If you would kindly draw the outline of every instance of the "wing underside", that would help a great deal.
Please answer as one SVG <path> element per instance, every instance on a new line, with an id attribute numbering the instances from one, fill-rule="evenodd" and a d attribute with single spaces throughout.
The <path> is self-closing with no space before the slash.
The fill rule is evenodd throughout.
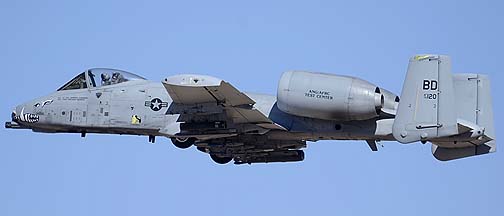
<path id="1" fill-rule="evenodd" d="M 306 147 L 306 142 L 301 140 L 277 140 L 269 138 L 267 134 L 270 130 L 285 131 L 283 127 L 275 123 L 255 106 L 256 102 L 227 82 L 213 77 L 201 75 L 177 75 L 166 79 L 162 82 L 173 101 L 166 114 L 179 114 L 179 132 L 173 135 L 185 137 L 194 137 L 199 140 L 194 144 L 199 150 L 210 154 L 214 157 L 225 158 L 233 158 L 236 164 L 250 163 L 300 161 L 304 159 L 304 152 L 298 149 Z"/>

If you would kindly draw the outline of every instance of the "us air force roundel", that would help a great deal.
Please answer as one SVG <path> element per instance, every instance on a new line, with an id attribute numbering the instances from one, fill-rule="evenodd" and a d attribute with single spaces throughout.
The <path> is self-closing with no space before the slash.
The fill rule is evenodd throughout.
<path id="1" fill-rule="evenodd" d="M 158 98 L 155 98 L 150 101 L 146 101 L 144 105 L 149 107 L 154 111 L 158 111 L 162 109 L 164 107 L 168 107 L 168 103 L 167 102 L 163 102 L 162 100 Z"/>

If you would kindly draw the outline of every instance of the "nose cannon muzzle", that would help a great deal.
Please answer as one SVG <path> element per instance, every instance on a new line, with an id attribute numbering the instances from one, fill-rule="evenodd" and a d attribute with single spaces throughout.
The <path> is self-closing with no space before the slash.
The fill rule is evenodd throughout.
<path id="1" fill-rule="evenodd" d="M 11 122 L 5 122 L 5 128 L 10 129 L 29 129 L 29 127 L 22 125 L 18 123 L 21 119 L 20 116 L 17 115 L 15 111 L 14 110 L 11 114 Z"/>

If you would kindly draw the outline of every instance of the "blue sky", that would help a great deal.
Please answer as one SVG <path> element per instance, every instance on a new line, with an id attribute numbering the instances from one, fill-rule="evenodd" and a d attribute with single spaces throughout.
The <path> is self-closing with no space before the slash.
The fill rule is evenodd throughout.
<path id="1" fill-rule="evenodd" d="M 160 80 L 176 73 L 201 73 L 223 78 L 245 91 L 275 94 L 281 72 L 294 69 L 329 72 L 360 77 L 400 94 L 409 56 L 418 53 L 437 53 L 451 55 L 455 72 L 471 72 L 488 74 L 493 82 L 494 109 L 497 135 L 501 137 L 502 101 L 498 92 L 504 92 L 501 62 L 504 57 L 503 2 L 497 1 L 241 1 L 4 1 L 0 9 L 0 64 L 2 68 L 0 119 L 8 122 L 13 107 L 32 98 L 52 92 L 78 73 L 90 67 L 113 67 L 131 71 L 153 80 Z M 147 137 L 102 135 L 89 135 L 84 140 L 77 134 L 36 134 L 31 132 L 0 129 L 0 215 L 218 215 L 500 215 L 504 214 L 503 158 L 501 153 L 448 162 L 438 162 L 431 155 L 429 145 L 386 142 L 379 152 L 371 152 L 364 141 L 327 141 L 308 144 L 305 162 L 249 165 L 215 165 L 208 156 L 194 149 L 180 150 L 161 137 L 155 145 L 148 144 Z"/>

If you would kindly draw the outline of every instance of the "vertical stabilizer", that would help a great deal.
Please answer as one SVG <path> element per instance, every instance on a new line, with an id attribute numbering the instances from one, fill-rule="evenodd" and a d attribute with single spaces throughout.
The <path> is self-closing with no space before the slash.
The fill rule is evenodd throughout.
<path id="1" fill-rule="evenodd" d="M 439 160 L 445 161 L 495 152 L 497 147 L 496 144 L 496 136 L 494 127 L 492 101 L 490 86 L 490 81 L 487 76 L 479 74 L 456 74 L 453 76 L 454 84 L 456 109 L 453 111 L 457 113 L 457 119 L 459 127 L 459 135 L 451 138 L 451 140 L 433 140 L 432 151 L 433 155 Z"/>
<path id="2" fill-rule="evenodd" d="M 404 83 L 400 101 L 393 127 L 393 135 L 400 143 L 410 143 L 422 140 L 425 141 L 457 134 L 458 133 L 456 112 L 454 112 L 455 107 L 453 82 L 451 72 L 451 61 L 448 56 L 438 55 L 418 55 L 410 58 L 407 74 Z"/>

